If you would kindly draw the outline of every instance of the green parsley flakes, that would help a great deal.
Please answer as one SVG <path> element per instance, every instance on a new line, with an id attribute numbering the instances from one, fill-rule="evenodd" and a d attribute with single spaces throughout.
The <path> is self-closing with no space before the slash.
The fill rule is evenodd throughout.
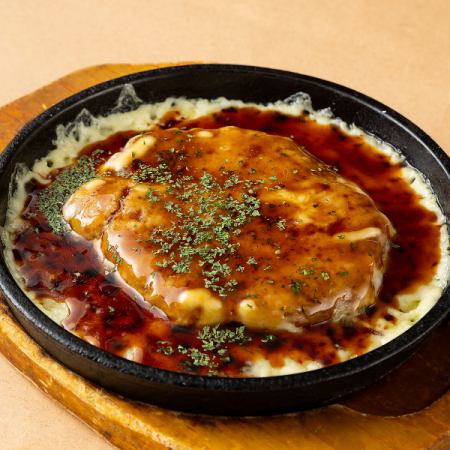
<path id="1" fill-rule="evenodd" d="M 63 234 L 67 229 L 67 225 L 63 218 L 62 211 L 64 204 L 70 195 L 80 187 L 84 183 L 90 180 L 96 176 L 95 167 L 93 158 L 82 156 L 75 165 L 61 171 L 52 183 L 41 191 L 38 196 L 38 207 L 43 214 L 55 234 Z"/>
<path id="2" fill-rule="evenodd" d="M 292 280 L 290 286 L 291 289 L 294 295 L 296 296 L 300 295 L 302 289 L 302 285 L 301 281 L 297 280 Z"/>
<path id="3" fill-rule="evenodd" d="M 168 226 L 155 227 L 145 240 L 155 245 L 156 249 L 152 252 L 160 258 L 156 264 L 164 268 L 170 268 L 176 273 L 189 273 L 194 262 L 201 267 L 205 287 L 217 293 L 223 297 L 235 289 L 238 283 L 232 276 L 233 269 L 226 262 L 230 256 L 237 253 L 240 244 L 235 237 L 240 235 L 241 227 L 260 215 L 260 202 L 256 197 L 253 189 L 258 183 L 251 180 L 242 180 L 236 175 L 231 173 L 225 181 L 220 182 L 211 174 L 205 171 L 197 181 L 192 176 L 183 176 L 175 178 L 166 162 L 160 159 L 160 165 L 154 167 L 141 163 L 136 172 L 130 175 L 134 180 L 164 184 L 165 190 L 156 194 L 151 190 L 147 195 L 151 201 L 162 201 L 165 209 L 173 218 Z M 232 195 L 232 190 L 240 184 L 242 190 L 236 195 Z M 247 264 L 257 264 L 256 260 L 250 256 Z M 243 271 L 242 265 L 234 270 Z"/>
<path id="4" fill-rule="evenodd" d="M 157 191 L 153 190 L 154 189 L 149 189 L 146 195 L 149 200 L 153 203 L 155 203 L 159 201 L 159 197 Z"/>
<path id="5" fill-rule="evenodd" d="M 314 268 L 306 267 L 302 267 L 298 269 L 298 273 L 302 274 L 300 275 L 308 276 L 313 275 L 315 273 L 315 269 Z"/>
<path id="6" fill-rule="evenodd" d="M 233 329 L 229 328 L 222 328 L 218 325 L 215 326 L 205 326 L 197 333 L 197 338 L 202 348 L 193 347 L 189 347 L 180 344 L 176 346 L 169 341 L 157 341 L 157 347 L 156 351 L 166 356 L 177 355 L 183 355 L 186 359 L 182 362 L 189 367 L 194 368 L 200 368 L 204 367 L 209 369 L 208 375 L 218 375 L 217 369 L 220 364 L 228 364 L 231 360 L 228 347 L 231 343 L 240 345 L 249 342 L 253 339 L 245 334 L 245 326 L 239 326 Z"/>
<path id="7" fill-rule="evenodd" d="M 321 274 L 322 279 L 326 281 L 330 280 L 330 274 L 329 276 L 328 272 L 324 271 L 322 271 Z"/>
<path id="8" fill-rule="evenodd" d="M 286 220 L 284 219 L 279 219 L 276 224 L 279 230 L 281 231 L 285 230 L 286 226 Z"/>
<path id="9" fill-rule="evenodd" d="M 276 341 L 277 337 L 275 335 L 269 334 L 265 336 L 261 339 L 262 344 L 263 343 L 270 343 Z"/>
<path id="10" fill-rule="evenodd" d="M 247 342 L 251 339 L 245 335 L 245 326 L 240 326 L 233 330 L 220 328 L 218 324 L 214 327 L 204 326 L 198 335 L 198 339 L 202 342 L 202 348 L 206 351 L 214 351 L 227 344 L 232 343 L 236 343 L 241 344 Z"/>
<path id="11" fill-rule="evenodd" d="M 108 245 L 108 250 L 111 254 L 116 267 L 120 265 L 123 261 L 123 260 L 120 256 L 117 249 L 117 245 L 113 246 L 112 245 Z"/>
<path id="12" fill-rule="evenodd" d="M 175 352 L 169 341 L 159 341 L 157 342 L 158 346 L 157 352 L 164 354 L 165 356 L 169 356 L 173 354 Z"/>

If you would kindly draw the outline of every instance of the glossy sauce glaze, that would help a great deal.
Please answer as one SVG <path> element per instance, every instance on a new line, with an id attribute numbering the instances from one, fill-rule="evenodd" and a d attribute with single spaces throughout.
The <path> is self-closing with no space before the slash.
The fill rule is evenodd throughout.
<path id="1" fill-rule="evenodd" d="M 204 342 L 198 338 L 199 329 L 174 325 L 167 321 L 157 309 L 149 307 L 137 293 L 127 288 L 114 273 L 106 274 L 104 265 L 90 242 L 74 238 L 72 234 L 54 235 L 37 206 L 37 196 L 43 187 L 34 181 L 27 186 L 28 200 L 22 217 L 29 221 L 31 226 L 16 237 L 14 255 L 27 289 L 35 294 L 38 299 L 48 297 L 68 303 L 71 313 L 64 326 L 95 345 L 122 356 L 127 349 L 136 347 L 138 355 L 127 356 L 153 367 L 198 374 L 219 374 L 229 376 L 242 376 L 242 367 L 262 354 L 275 367 L 283 366 L 286 355 L 299 363 L 312 360 L 323 366 L 339 362 L 338 350 L 342 348 L 355 355 L 364 353 L 375 330 L 368 326 L 356 323 L 348 324 L 325 323 L 305 328 L 299 335 L 286 332 L 270 333 L 245 329 L 245 340 L 224 345 L 219 353 L 204 348 Z M 218 113 L 195 120 L 185 121 L 178 119 L 175 114 L 166 116 L 161 123 L 161 128 L 217 128 L 230 125 L 290 137 L 326 163 L 337 168 L 340 174 L 358 184 L 372 197 L 379 209 L 387 215 L 397 232 L 396 245 L 392 250 L 379 301 L 360 315 L 366 324 L 374 323 L 380 316 L 395 323 L 395 318 L 387 313 L 387 305 L 395 306 L 394 296 L 399 293 L 414 291 L 416 287 L 431 280 L 440 257 L 439 232 L 435 215 L 419 204 L 419 199 L 406 180 L 401 177 L 401 165 L 391 163 L 388 158 L 357 137 L 347 135 L 333 125 L 319 125 L 306 115 L 292 117 L 269 111 L 264 112 L 251 108 L 229 108 Z M 105 150 L 98 160 L 98 165 L 121 149 L 135 132 L 116 133 L 105 141 L 87 146 L 82 153 L 89 156 L 96 149 Z M 195 348 L 209 357 L 208 365 L 188 356 Z M 233 330 L 240 324 L 230 324 L 228 328 Z"/>

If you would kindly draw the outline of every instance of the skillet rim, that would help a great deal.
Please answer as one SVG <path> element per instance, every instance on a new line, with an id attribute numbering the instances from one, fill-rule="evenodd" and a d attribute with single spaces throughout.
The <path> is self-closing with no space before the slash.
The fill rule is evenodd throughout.
<path id="1" fill-rule="evenodd" d="M 256 378 L 243 378 L 209 377 L 173 372 L 142 365 L 111 354 L 92 345 L 74 335 L 49 318 L 23 293 L 10 273 L 2 257 L 0 261 L 0 287 L 10 308 L 17 315 L 51 339 L 56 345 L 104 367 L 114 372 L 118 371 L 139 379 L 167 385 L 202 389 L 209 391 L 219 390 L 248 392 L 277 391 L 299 387 L 304 387 L 349 377 L 365 371 L 412 348 L 444 320 L 450 308 L 450 288 L 448 284 L 440 298 L 425 316 L 400 335 L 387 343 L 371 351 L 347 361 L 335 365 L 296 374 Z M 0 176 L 2 176 L 16 149 L 20 147 L 30 135 L 49 119 L 63 110 L 95 95 L 122 85 L 168 75 L 174 73 L 191 75 L 196 71 L 217 72 L 224 73 L 235 72 L 276 76 L 305 81 L 354 99 L 382 115 L 382 120 L 389 120 L 420 141 L 424 151 L 431 153 L 438 163 L 448 182 L 450 182 L 450 159 L 434 140 L 409 120 L 389 107 L 365 95 L 344 86 L 318 78 L 287 71 L 262 67 L 230 64 L 189 64 L 139 72 L 110 80 L 85 89 L 57 103 L 33 119 L 22 127 L 0 155 Z"/>

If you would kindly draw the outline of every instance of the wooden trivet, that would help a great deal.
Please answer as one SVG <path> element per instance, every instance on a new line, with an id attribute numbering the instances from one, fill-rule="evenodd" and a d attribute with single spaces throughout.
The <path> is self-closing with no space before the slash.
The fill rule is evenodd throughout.
<path id="1" fill-rule="evenodd" d="M 0 299 L 0 351 L 27 377 L 37 386 L 58 401 L 119 448 L 129 450 L 160 449 L 259 449 L 369 450 L 388 449 L 411 450 L 421 449 L 450 450 L 450 321 L 444 324 L 430 336 L 418 352 L 401 367 L 370 387 L 336 405 L 296 414 L 257 418 L 219 418 L 180 414 L 120 398 L 90 383 L 58 363 L 28 336 L 12 316 L 4 301 Z M 118 65 L 112 64 L 91 67 L 75 72 L 7 105 L 0 109 L 0 150 L 4 148 L 18 130 L 28 121 L 58 101 L 94 84 L 127 74 L 169 65 Z"/>

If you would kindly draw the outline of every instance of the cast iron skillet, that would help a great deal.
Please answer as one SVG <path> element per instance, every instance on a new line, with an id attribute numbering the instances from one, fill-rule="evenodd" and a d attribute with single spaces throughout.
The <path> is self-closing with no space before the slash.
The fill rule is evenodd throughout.
<path id="1" fill-rule="evenodd" d="M 45 316 L 20 290 L 1 258 L 0 263 L 0 286 L 15 316 L 31 336 L 51 355 L 74 371 L 102 386 L 125 396 L 169 408 L 189 412 L 228 415 L 251 415 L 295 411 L 329 403 L 378 379 L 406 359 L 426 336 L 443 320 L 450 308 L 450 296 L 448 288 L 438 302 L 424 318 L 400 336 L 382 347 L 349 361 L 333 366 L 301 374 L 277 377 L 242 379 L 201 377 L 171 372 L 144 366 L 118 357 L 92 346 L 71 334 Z M 270 102 L 282 99 L 300 91 L 310 94 L 315 109 L 330 107 L 335 115 L 379 137 L 403 152 L 409 162 L 427 176 L 447 217 L 450 211 L 450 160 L 434 141 L 408 120 L 389 108 L 366 96 L 336 84 L 307 76 L 271 69 L 232 65 L 192 65 L 142 72 L 100 84 L 76 94 L 47 110 L 25 126 L 10 143 L 0 157 L 0 224 L 4 224 L 8 188 L 15 165 L 21 161 L 30 166 L 36 158 L 44 156 L 52 147 L 56 125 L 72 121 L 82 109 L 86 108 L 95 115 L 107 113 L 113 107 L 124 84 L 131 82 L 140 98 L 147 102 L 161 101 L 170 96 L 215 98 L 221 96 L 255 102 Z"/>

